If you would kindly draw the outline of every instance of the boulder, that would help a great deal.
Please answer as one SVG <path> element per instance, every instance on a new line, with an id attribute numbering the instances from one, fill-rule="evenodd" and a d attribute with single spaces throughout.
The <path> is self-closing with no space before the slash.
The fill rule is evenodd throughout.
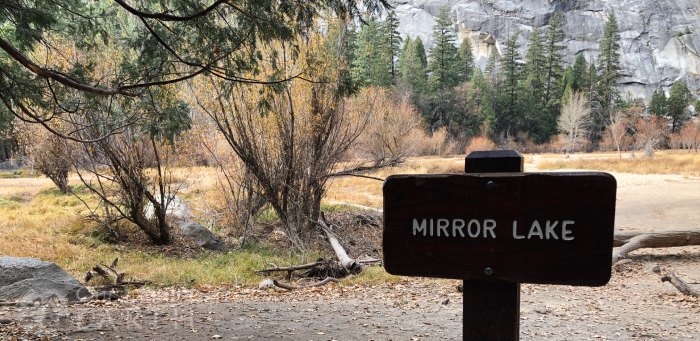
<path id="1" fill-rule="evenodd" d="M 177 224 L 184 236 L 193 241 L 200 247 L 211 250 L 218 251 L 227 251 L 227 248 L 219 237 L 202 225 L 192 221 L 187 221 Z"/>
<path id="2" fill-rule="evenodd" d="M 50 300 L 67 301 L 76 301 L 82 298 L 90 296 L 90 292 L 74 278 L 53 263 L 31 258 L 21 258 L 2 256 L 0 260 L 0 301 L 28 304 L 42 304 Z"/>

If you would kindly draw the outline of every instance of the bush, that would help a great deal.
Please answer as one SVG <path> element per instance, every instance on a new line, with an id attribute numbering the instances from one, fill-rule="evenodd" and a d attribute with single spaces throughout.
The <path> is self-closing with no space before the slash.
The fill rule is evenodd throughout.
<path id="1" fill-rule="evenodd" d="M 492 141 L 486 136 L 478 136 L 471 139 L 471 140 L 466 148 L 465 153 L 468 154 L 474 151 L 487 151 L 494 150 L 497 148 L 496 144 Z"/>

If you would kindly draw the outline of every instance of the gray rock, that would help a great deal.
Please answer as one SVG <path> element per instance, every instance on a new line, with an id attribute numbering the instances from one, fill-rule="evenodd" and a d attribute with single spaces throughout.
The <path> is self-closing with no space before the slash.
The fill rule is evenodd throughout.
<path id="1" fill-rule="evenodd" d="M 21 258 L 2 256 L 0 260 L 0 301 L 30 304 L 43 304 L 50 300 L 67 301 L 76 301 L 82 298 L 90 296 L 90 291 L 54 263 L 31 258 Z"/>
<path id="2" fill-rule="evenodd" d="M 197 245 L 206 249 L 218 251 L 227 251 L 227 248 L 218 236 L 217 236 L 205 227 L 193 221 L 186 221 L 178 224 L 178 226 L 186 237 L 194 241 Z"/>
<path id="3" fill-rule="evenodd" d="M 400 22 L 399 30 L 403 36 L 421 36 L 427 48 L 432 46 L 432 27 L 441 8 L 445 7 L 449 10 L 459 42 L 464 38 L 471 38 L 477 63 L 484 67 L 493 46 L 500 52 L 507 37 L 518 29 L 522 32 L 519 42 L 524 56 L 529 35 L 533 28 L 546 26 L 554 12 L 563 13 L 567 49 L 565 53 L 567 63 L 573 64 L 577 54 L 583 54 L 589 63 L 597 58 L 599 44 L 607 16 L 614 12 L 619 24 L 621 40 L 621 62 L 623 70 L 621 93 L 633 97 L 648 97 L 658 87 L 669 88 L 672 83 L 684 79 L 692 90 L 700 90 L 700 1 L 692 0 L 508 0 L 392 0 Z"/>

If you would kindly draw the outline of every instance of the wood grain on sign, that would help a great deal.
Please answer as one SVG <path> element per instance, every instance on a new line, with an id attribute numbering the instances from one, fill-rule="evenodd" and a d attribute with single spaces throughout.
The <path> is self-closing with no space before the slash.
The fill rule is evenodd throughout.
<path id="1" fill-rule="evenodd" d="M 389 273 L 398 275 L 527 283 L 599 286 L 607 283 L 610 279 L 616 188 L 616 179 L 607 173 L 582 172 L 578 173 L 504 173 L 437 175 L 400 175 L 388 177 L 384 185 L 384 233 L 383 237 L 384 265 Z"/>

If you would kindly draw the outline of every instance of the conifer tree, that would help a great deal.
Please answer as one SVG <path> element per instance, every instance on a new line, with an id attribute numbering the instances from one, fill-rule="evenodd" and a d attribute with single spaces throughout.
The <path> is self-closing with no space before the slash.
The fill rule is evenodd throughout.
<path id="1" fill-rule="evenodd" d="M 652 95 L 649 105 L 648 109 L 649 113 L 654 114 L 652 115 L 663 117 L 667 115 L 668 113 L 667 103 L 667 99 L 664 93 L 661 89 L 657 89 Z"/>
<path id="2" fill-rule="evenodd" d="M 499 68 L 500 67 L 499 63 L 500 59 L 499 57 L 499 53 L 497 49 L 494 44 L 491 49 L 485 69 L 484 74 L 485 77 L 493 88 L 499 88 L 499 79 L 500 75 Z"/>
<path id="3" fill-rule="evenodd" d="M 461 72 L 463 81 L 468 81 L 471 79 L 474 69 L 474 57 L 472 49 L 472 45 L 469 38 L 464 38 L 461 43 L 459 49 L 459 55 L 461 68 Z"/>
<path id="4" fill-rule="evenodd" d="M 693 99 L 692 95 L 685 82 L 681 81 L 677 81 L 671 86 L 670 95 L 667 102 L 668 114 L 672 120 L 672 132 L 674 133 L 678 132 L 683 125 L 690 119 L 690 113 L 687 109 Z"/>
<path id="5" fill-rule="evenodd" d="M 621 76 L 620 71 L 620 37 L 616 16 L 611 12 L 605 25 L 602 39 L 599 46 L 598 65 L 598 80 L 597 85 L 598 99 L 600 107 L 594 114 L 594 124 L 592 134 L 592 141 L 597 142 L 602 136 L 602 132 L 611 113 L 615 110 L 615 106 L 619 96 L 617 89 L 617 84 Z"/>
<path id="6" fill-rule="evenodd" d="M 587 63 L 583 54 L 578 54 L 575 61 L 573 68 L 573 80 L 572 87 L 574 91 L 579 91 L 586 90 L 584 85 L 585 81 L 586 74 L 588 67 Z"/>
<path id="7" fill-rule="evenodd" d="M 388 60 L 383 52 L 385 49 L 382 39 L 381 24 L 374 18 L 370 18 L 361 28 L 357 36 L 357 42 L 355 48 L 355 57 L 352 63 L 352 73 L 353 81 L 359 86 L 387 86 L 391 84 L 390 74 L 389 71 L 391 67 Z"/>
<path id="8" fill-rule="evenodd" d="M 398 31 L 399 21 L 393 10 L 389 10 L 387 17 L 382 26 L 383 56 L 386 60 L 385 63 L 389 65 L 389 72 L 391 80 L 391 83 L 395 85 L 398 77 L 398 67 L 397 62 L 400 52 L 402 39 Z"/>
<path id="9" fill-rule="evenodd" d="M 550 139 L 556 132 L 556 113 L 552 110 L 548 110 L 545 95 L 545 84 L 547 60 L 545 53 L 545 41 L 539 28 L 535 27 L 529 37 L 529 44 L 525 59 L 525 78 L 522 91 L 522 103 L 520 107 L 526 119 L 525 129 L 529 132 L 530 136 L 535 142 L 542 143 Z"/>
<path id="10" fill-rule="evenodd" d="M 544 82 L 545 90 L 544 99 L 548 106 L 552 105 L 549 102 L 553 99 L 558 99 L 560 96 L 561 87 L 558 82 L 561 78 L 563 70 L 562 63 L 562 51 L 566 48 L 563 44 L 564 34 L 562 26 L 562 17 L 560 13 L 557 13 L 550 19 L 545 42 L 545 55 L 546 59 L 545 68 L 545 78 Z"/>
<path id="11" fill-rule="evenodd" d="M 452 27 L 452 23 L 449 18 L 447 9 L 443 8 L 436 19 L 436 23 L 433 29 L 432 37 L 435 45 L 430 49 L 430 60 L 428 68 L 431 74 L 429 79 L 429 83 L 433 92 L 438 92 L 453 87 L 458 84 L 461 78 L 460 73 L 459 51 L 455 44 L 455 36 Z"/>
<path id="12" fill-rule="evenodd" d="M 425 51 L 421 38 L 417 37 L 412 41 L 409 36 L 405 41 L 403 50 L 399 60 L 399 74 L 401 82 L 409 87 L 413 93 L 420 93 L 425 90 L 427 82 L 426 60 Z"/>
<path id="13" fill-rule="evenodd" d="M 514 136 L 516 132 L 522 130 L 524 123 L 524 119 L 523 115 L 520 111 L 519 105 L 520 82 L 522 74 L 520 65 L 518 61 L 521 57 L 518 50 L 520 46 L 517 41 L 520 32 L 517 32 L 506 39 L 504 53 L 501 59 L 501 64 L 503 75 L 503 85 L 499 96 L 500 112 L 497 112 L 496 127 L 498 131 Z"/>

